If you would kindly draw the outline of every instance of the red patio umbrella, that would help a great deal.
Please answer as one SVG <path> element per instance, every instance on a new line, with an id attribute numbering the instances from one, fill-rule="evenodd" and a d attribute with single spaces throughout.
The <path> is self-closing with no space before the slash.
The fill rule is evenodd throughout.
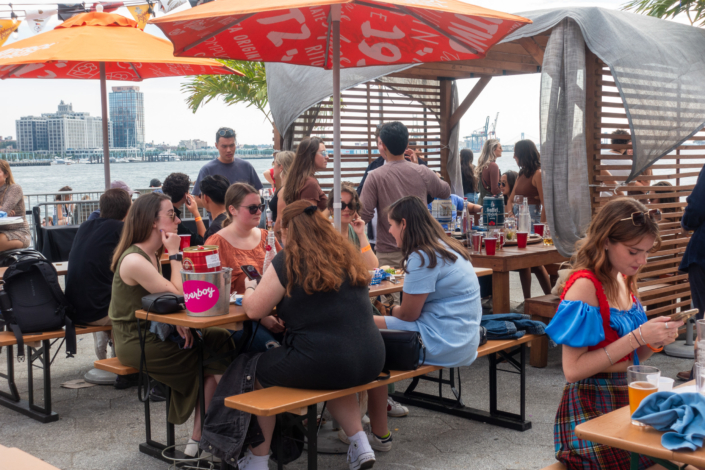
<path id="1" fill-rule="evenodd" d="M 340 228 L 340 68 L 466 60 L 484 57 L 487 50 L 508 34 L 531 21 L 525 18 L 483 8 L 454 0 L 270 0 L 264 2 L 253 0 L 217 0 L 186 11 L 152 20 L 173 43 L 175 56 L 227 58 L 252 61 L 281 62 L 333 69 L 334 137 L 334 170 L 335 226 Z"/>
<path id="2" fill-rule="evenodd" d="M 102 108 L 105 179 L 106 190 L 110 187 L 108 120 L 106 80 L 139 81 L 148 78 L 209 74 L 240 74 L 212 59 L 179 58 L 173 57 L 171 43 L 142 31 L 134 20 L 115 14 L 95 12 L 74 16 L 52 30 L 5 46 L 0 49 L 0 79 L 17 78 L 60 79 L 100 79 Z"/>

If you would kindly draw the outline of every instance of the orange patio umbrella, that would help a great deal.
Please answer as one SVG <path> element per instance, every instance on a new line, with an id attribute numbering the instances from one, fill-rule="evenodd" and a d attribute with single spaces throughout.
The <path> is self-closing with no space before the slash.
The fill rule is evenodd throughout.
<path id="1" fill-rule="evenodd" d="M 175 56 L 226 58 L 240 60 L 288 63 L 333 69 L 334 137 L 334 180 L 335 208 L 340 208 L 340 68 L 467 60 L 482 58 L 488 49 L 510 33 L 531 21 L 525 18 L 471 5 L 457 0 L 265 0 L 218 0 L 178 13 L 149 21 L 159 27 L 173 44 Z M 335 210 L 335 226 L 340 227 L 340 210 Z"/>
<path id="2" fill-rule="evenodd" d="M 5 46 L 0 49 L 0 79 L 17 78 L 60 79 L 100 79 L 102 108 L 104 162 L 106 190 L 110 185 L 108 115 L 106 85 L 106 80 L 135 81 L 151 78 L 209 74 L 240 74 L 212 59 L 174 58 L 172 45 L 167 41 L 144 32 L 138 28 L 137 22 L 117 14 L 94 12 L 74 16 L 50 31 Z"/>

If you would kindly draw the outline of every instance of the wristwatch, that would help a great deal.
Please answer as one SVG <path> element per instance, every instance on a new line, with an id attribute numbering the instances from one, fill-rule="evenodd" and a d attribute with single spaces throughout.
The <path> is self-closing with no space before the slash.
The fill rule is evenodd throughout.
<path id="1" fill-rule="evenodd" d="M 182 254 L 180 253 L 176 253 L 178 254 L 170 255 L 169 257 L 169 261 L 175 261 L 182 262 Z"/>

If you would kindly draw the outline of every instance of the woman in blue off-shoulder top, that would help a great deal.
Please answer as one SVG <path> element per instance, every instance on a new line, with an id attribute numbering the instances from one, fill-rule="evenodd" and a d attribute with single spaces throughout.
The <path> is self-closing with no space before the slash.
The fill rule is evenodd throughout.
<path id="1" fill-rule="evenodd" d="M 648 209 L 638 201 L 628 198 L 618 198 L 606 204 L 592 220 L 585 238 L 579 242 L 572 260 L 573 270 L 563 289 L 560 306 L 545 332 L 556 342 L 562 345 L 563 370 L 567 381 L 554 425 L 554 442 L 557 459 L 569 469 L 630 469 L 630 454 L 625 451 L 579 439 L 575 435 L 575 426 L 629 404 L 626 368 L 648 358 L 659 348 L 674 341 L 683 322 L 672 322 L 669 317 L 660 317 L 647 321 L 644 309 L 637 298 L 636 280 L 641 267 L 646 264 L 648 253 L 661 244 L 658 223 L 661 219 L 660 212 Z M 644 468 L 654 464 L 642 456 L 639 467 Z"/>

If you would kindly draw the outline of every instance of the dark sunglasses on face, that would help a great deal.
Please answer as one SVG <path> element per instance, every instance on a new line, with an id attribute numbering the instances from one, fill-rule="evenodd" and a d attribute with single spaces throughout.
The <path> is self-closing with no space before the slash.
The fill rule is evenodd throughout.
<path id="1" fill-rule="evenodd" d="M 646 222 L 646 216 L 650 217 L 652 221 L 656 222 L 660 222 L 662 219 L 662 212 L 658 209 L 653 209 L 643 212 L 636 212 L 632 213 L 630 217 L 619 220 L 621 221 L 626 221 L 631 220 L 634 226 L 643 226 Z"/>
<path id="2" fill-rule="evenodd" d="M 355 206 L 353 202 L 349 203 L 341 202 L 341 210 L 351 209 L 349 210 L 354 211 L 356 210 Z"/>
<path id="3" fill-rule="evenodd" d="M 507 183 L 505 182 L 501 182 L 497 184 L 499 185 L 499 186 L 503 188 L 507 186 Z"/>
<path id="4" fill-rule="evenodd" d="M 258 204 L 260 205 L 240 206 L 245 208 L 248 209 L 250 214 L 253 215 L 257 214 L 258 211 L 264 211 L 265 207 L 265 204 Z"/>

